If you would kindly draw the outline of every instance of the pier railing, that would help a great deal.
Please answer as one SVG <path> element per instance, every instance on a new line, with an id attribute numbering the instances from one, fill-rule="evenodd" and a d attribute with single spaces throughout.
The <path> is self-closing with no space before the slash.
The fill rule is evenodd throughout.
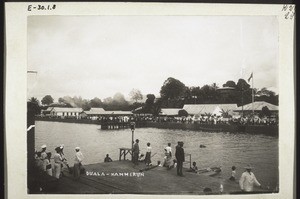
<path id="1" fill-rule="evenodd" d="M 119 129 L 123 129 L 130 128 L 130 121 L 126 122 L 122 121 L 100 121 L 101 129 L 106 130 L 113 129 L 111 130 Z M 146 126 L 146 122 L 144 121 L 138 121 L 136 122 L 135 123 L 135 127 L 140 128 L 140 127 L 144 127 Z"/>
<path id="2" fill-rule="evenodd" d="M 132 149 L 131 148 L 127 148 L 123 147 L 118 149 L 120 150 L 119 154 L 119 161 L 123 160 L 122 159 L 122 156 L 124 160 L 126 160 L 126 156 L 129 152 L 130 155 L 132 155 Z"/>
<path id="3" fill-rule="evenodd" d="M 185 153 L 185 160 L 189 159 L 187 160 L 189 161 L 185 161 L 184 164 L 189 164 L 189 167 L 190 169 L 192 165 L 191 154 L 187 153 Z"/>

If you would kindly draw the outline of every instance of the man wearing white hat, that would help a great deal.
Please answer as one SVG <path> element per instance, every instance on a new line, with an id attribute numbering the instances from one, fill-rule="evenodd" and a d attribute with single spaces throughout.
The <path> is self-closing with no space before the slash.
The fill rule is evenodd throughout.
<path id="1" fill-rule="evenodd" d="M 246 170 L 241 176 L 240 181 L 239 179 L 239 184 L 242 191 L 248 192 L 252 192 L 253 190 L 254 185 L 261 187 L 261 185 L 257 180 L 253 172 L 251 171 L 253 167 L 252 167 L 249 165 L 248 164 L 245 168 Z"/>
<path id="2" fill-rule="evenodd" d="M 59 179 L 61 174 L 61 170 L 62 158 L 60 154 L 60 147 L 56 147 L 55 149 L 56 153 L 55 153 L 53 158 L 54 162 L 54 167 L 53 176 L 57 178 L 58 179 Z"/>
<path id="3" fill-rule="evenodd" d="M 63 151 L 64 148 L 64 144 L 61 144 L 60 147 L 60 154 L 62 159 L 61 170 L 61 175 L 64 176 L 63 171 L 62 173 L 63 167 L 63 165 L 66 165 L 69 170 L 69 165 L 68 164 Z"/>
<path id="4" fill-rule="evenodd" d="M 82 163 L 83 157 L 84 159 L 83 155 L 80 150 L 80 147 L 76 147 L 75 150 L 76 152 L 74 162 L 74 177 L 76 180 L 79 179 L 80 175 L 80 170 Z"/>
<path id="5" fill-rule="evenodd" d="M 46 162 L 47 157 L 46 148 L 47 147 L 45 144 L 41 146 L 41 150 L 42 148 L 41 153 L 41 158 L 40 158 L 43 162 L 43 170 L 46 171 L 47 160 Z"/>

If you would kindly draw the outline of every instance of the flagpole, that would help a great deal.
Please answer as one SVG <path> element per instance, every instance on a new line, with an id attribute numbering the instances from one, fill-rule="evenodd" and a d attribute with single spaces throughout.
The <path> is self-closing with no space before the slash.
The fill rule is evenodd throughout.
<path id="1" fill-rule="evenodd" d="M 242 86 L 242 117 L 244 117 L 243 108 L 244 101 L 243 98 L 243 83 Z"/>
<path id="2" fill-rule="evenodd" d="M 253 71 L 252 73 L 252 108 L 253 118 L 254 116 L 254 89 L 253 84 L 254 78 Z"/>

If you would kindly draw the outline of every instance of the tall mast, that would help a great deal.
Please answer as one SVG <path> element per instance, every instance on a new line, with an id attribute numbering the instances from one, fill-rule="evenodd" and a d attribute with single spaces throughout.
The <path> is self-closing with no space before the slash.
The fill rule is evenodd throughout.
<path id="1" fill-rule="evenodd" d="M 252 113 L 254 118 L 254 89 L 253 85 L 255 85 L 253 83 L 254 79 L 253 72 L 252 75 Z"/>

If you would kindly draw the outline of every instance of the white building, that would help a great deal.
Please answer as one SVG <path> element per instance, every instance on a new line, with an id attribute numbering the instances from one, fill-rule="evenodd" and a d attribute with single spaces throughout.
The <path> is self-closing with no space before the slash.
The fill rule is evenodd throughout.
<path id="1" fill-rule="evenodd" d="M 82 108 L 73 108 L 59 107 L 55 107 L 51 110 L 50 114 L 51 116 L 66 117 L 70 116 L 73 117 L 78 117 L 81 112 L 83 111 Z"/>
<path id="2" fill-rule="evenodd" d="M 102 108 L 92 108 L 88 111 L 84 111 L 84 112 L 88 117 L 97 116 L 105 115 L 106 111 Z"/>
<path id="3" fill-rule="evenodd" d="M 42 115 L 46 116 L 50 116 L 51 112 L 54 107 L 49 107 L 45 110 L 43 110 L 41 111 Z"/>

